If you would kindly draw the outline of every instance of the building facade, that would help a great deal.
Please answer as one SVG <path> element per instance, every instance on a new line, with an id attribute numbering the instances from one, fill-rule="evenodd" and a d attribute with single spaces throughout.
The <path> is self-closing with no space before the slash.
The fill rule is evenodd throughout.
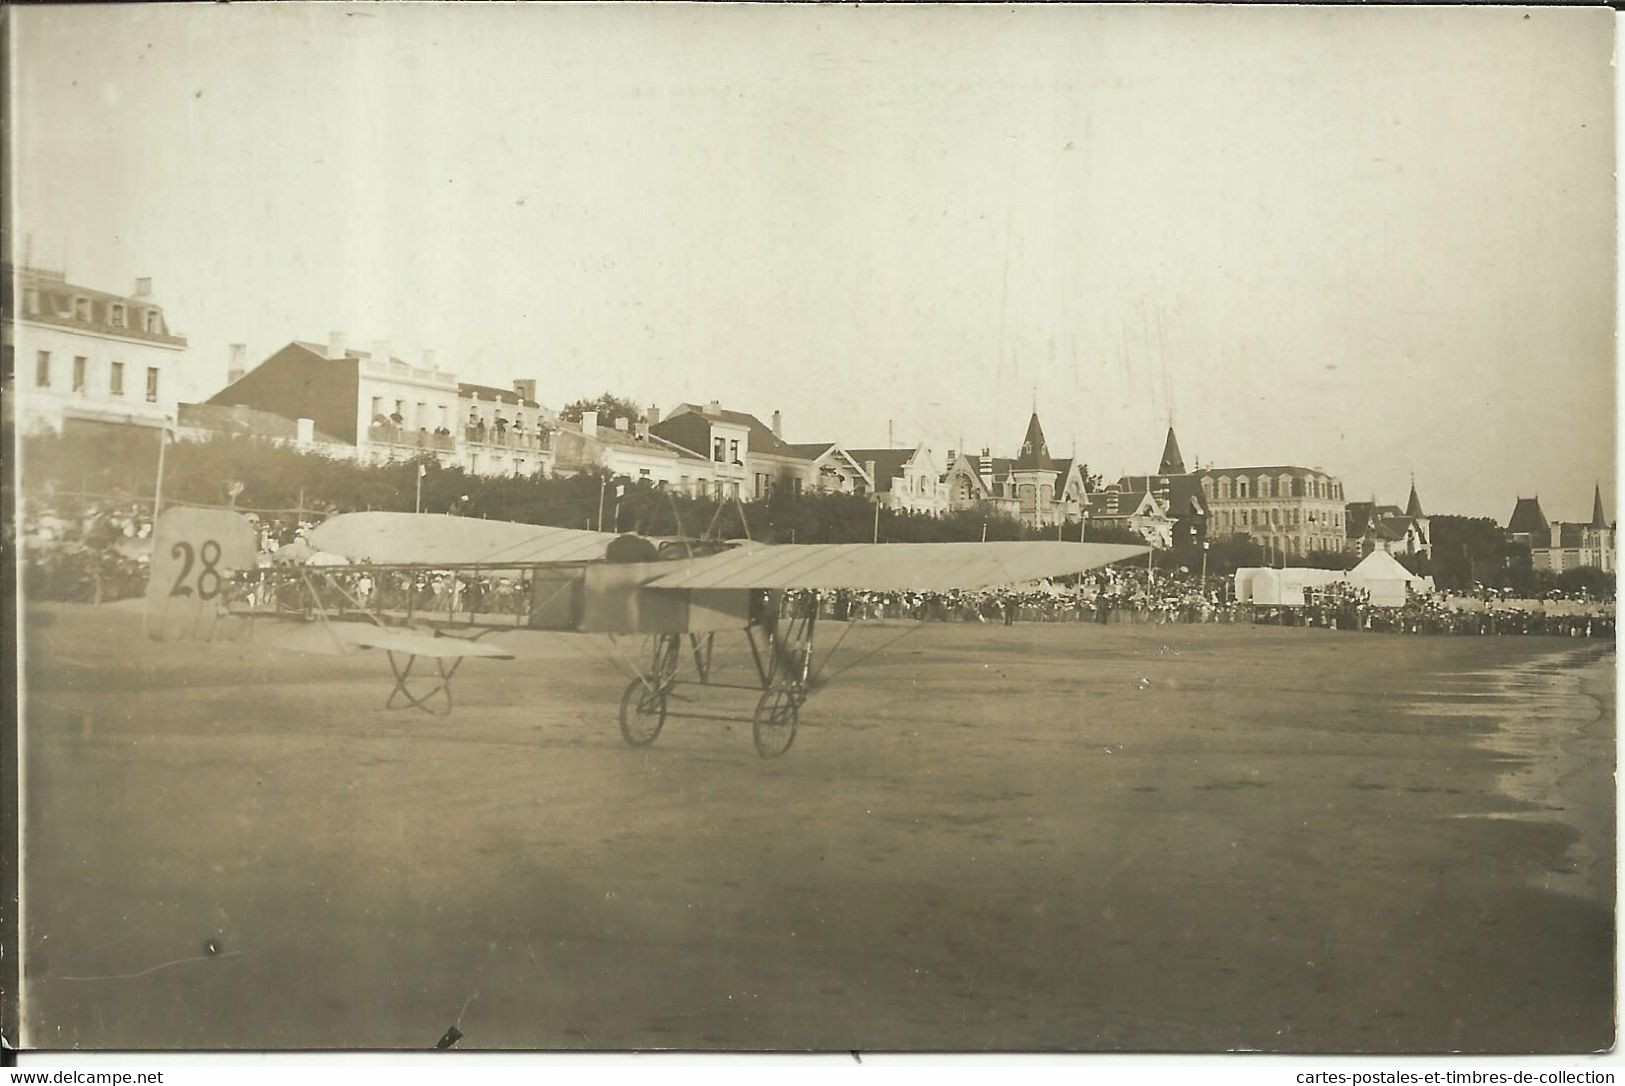
<path id="1" fill-rule="evenodd" d="M 985 447 L 978 456 L 950 450 L 942 481 L 949 511 L 976 509 L 1017 520 L 1035 529 L 1081 522 L 1087 510 L 1087 481 L 1084 465 L 1074 458 L 1051 458 L 1037 412 L 1031 415 L 1019 454 L 1014 458 L 993 457 Z"/>
<path id="2" fill-rule="evenodd" d="M 930 448 L 924 444 L 908 449 L 848 449 L 847 454 L 854 462 L 862 465 L 864 474 L 874 482 L 872 493 L 882 506 L 896 511 L 939 516 L 948 511 L 948 493 L 943 481 L 944 472 Z"/>
<path id="3" fill-rule="evenodd" d="M 650 427 L 651 434 L 708 460 L 710 495 L 744 500 L 765 496 L 766 488 L 776 476 L 782 458 L 773 454 L 774 436 L 754 415 L 722 408 L 720 401 L 713 400 L 704 405 L 681 403 L 663 418 L 651 408 Z M 753 447 L 758 455 L 752 462 Z"/>
<path id="4" fill-rule="evenodd" d="M 150 279 L 138 279 L 131 295 L 119 295 L 69 283 L 62 272 L 6 265 L 4 290 L 11 302 L 0 343 L 4 356 L 3 387 L 15 423 L 22 431 L 44 428 L 59 430 L 76 422 L 156 426 L 174 421 L 188 363 L 187 339 L 171 332 L 161 306 L 153 298 Z"/>
<path id="5" fill-rule="evenodd" d="M 554 469 L 551 434 L 557 420 L 536 401 L 534 380 L 518 380 L 512 390 L 463 382 L 458 384 L 459 459 L 465 469 L 472 474 L 488 476 L 550 474 Z"/>
<path id="6" fill-rule="evenodd" d="M 432 457 L 447 467 L 457 463 L 456 422 L 460 394 L 455 376 L 438 365 L 431 353 L 417 366 L 393 357 L 386 342 L 377 343 L 371 353 L 347 349 L 342 333 L 332 333 L 326 346 L 308 341 L 292 341 L 207 400 L 208 404 L 242 406 L 294 419 L 310 418 L 316 428 L 355 448 L 360 459 L 375 462 Z"/>
<path id="7" fill-rule="evenodd" d="M 1347 549 L 1351 555 L 1362 558 L 1376 551 L 1397 555 L 1431 557 L 1432 546 L 1429 519 L 1424 512 L 1413 480 L 1405 509 L 1390 505 L 1380 505 L 1373 501 L 1347 503 L 1345 511 L 1345 533 Z"/>
<path id="8" fill-rule="evenodd" d="M 641 484 L 665 487 L 693 497 L 737 497 L 739 481 L 731 470 L 718 479 L 717 464 L 707 457 L 654 434 L 646 421 L 634 423 L 619 418 L 614 425 L 600 426 L 596 411 L 586 411 L 579 422 L 560 421 L 551 434 L 553 471 L 564 474 L 605 472 Z"/>
<path id="9" fill-rule="evenodd" d="M 1599 485 L 1594 488 L 1592 519 L 1586 523 L 1553 521 L 1548 522 L 1540 506 L 1538 496 L 1530 499 L 1518 498 L 1506 528 L 1507 539 L 1529 545 L 1533 568 L 1559 573 L 1578 568 L 1595 568 L 1607 573 L 1614 573 L 1617 563 L 1617 545 L 1616 526 L 1606 520 Z"/>
<path id="10" fill-rule="evenodd" d="M 1287 558 L 1303 556 L 1315 551 L 1341 551 L 1346 547 L 1345 504 L 1342 481 L 1319 469 L 1294 465 L 1205 468 L 1192 472 L 1208 514 L 1207 533 L 1211 536 L 1247 535 L 1272 554 Z"/>

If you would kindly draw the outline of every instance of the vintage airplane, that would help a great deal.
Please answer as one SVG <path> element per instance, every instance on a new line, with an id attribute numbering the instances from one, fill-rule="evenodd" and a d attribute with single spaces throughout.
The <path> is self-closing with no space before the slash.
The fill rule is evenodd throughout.
<path id="1" fill-rule="evenodd" d="M 336 515 L 312 530 L 298 561 L 260 569 L 254 527 L 233 511 L 179 507 L 165 512 L 156 525 L 147 606 L 147 631 L 153 638 L 211 640 L 238 636 L 260 618 L 291 620 L 272 641 L 306 651 L 344 653 L 377 648 L 388 655 L 395 681 L 387 707 L 450 713 L 452 676 L 466 658 L 512 659 L 513 652 L 481 639 L 496 630 L 605 634 L 633 675 L 620 700 L 620 732 L 630 746 L 650 745 L 661 733 L 685 655 L 691 657 L 697 684 L 708 685 L 715 634 L 743 630 L 761 692 L 752 718 L 755 748 L 764 759 L 785 753 L 794 741 L 802 705 L 817 686 L 812 669 L 820 591 L 964 591 L 1079 573 L 1145 554 L 1147 547 L 1113 544 L 1056 542 L 777 545 L 668 540 L 441 515 L 373 512 Z M 620 637 L 647 638 L 641 664 L 621 651 Z M 413 672 L 419 661 L 431 661 L 436 671 L 425 686 Z"/>

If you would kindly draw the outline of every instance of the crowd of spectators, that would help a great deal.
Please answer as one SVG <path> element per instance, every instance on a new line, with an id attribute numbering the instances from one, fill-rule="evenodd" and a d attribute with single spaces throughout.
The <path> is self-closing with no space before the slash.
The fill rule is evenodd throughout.
<path id="1" fill-rule="evenodd" d="M 1477 585 L 1455 596 L 1413 594 L 1402 608 L 1375 606 L 1361 589 L 1343 582 L 1308 591 L 1303 606 L 1279 607 L 1239 604 L 1230 596 L 1227 579 L 1199 577 L 1187 570 L 1156 570 L 1132 566 L 1103 569 L 1080 577 L 1023 586 L 937 592 L 822 591 L 785 593 L 785 610 L 800 610 L 814 595 L 820 616 L 837 621 L 909 620 L 1011 625 L 1038 622 L 1143 623 L 1217 623 L 1315 627 L 1345 631 L 1486 636 L 1516 634 L 1613 638 L 1614 604 L 1577 592 L 1548 591 L 1540 600 L 1513 599 L 1506 590 Z M 314 553 L 306 538 L 320 514 L 247 515 L 257 533 L 258 569 L 235 576 L 235 598 L 251 608 L 306 611 L 317 605 L 330 609 L 442 615 L 464 621 L 484 619 L 524 624 L 531 605 L 531 584 L 525 574 L 489 575 L 446 570 L 383 572 L 304 567 Z M 153 527 L 148 504 L 109 499 L 66 510 L 49 502 L 27 501 L 19 512 L 25 590 L 31 599 L 105 603 L 144 593 Z"/>
<path id="2" fill-rule="evenodd" d="M 29 598 L 95 603 L 105 603 L 140 595 L 145 591 L 152 522 L 148 505 L 109 499 L 69 510 L 56 503 L 25 499 L 19 510 L 23 589 Z"/>

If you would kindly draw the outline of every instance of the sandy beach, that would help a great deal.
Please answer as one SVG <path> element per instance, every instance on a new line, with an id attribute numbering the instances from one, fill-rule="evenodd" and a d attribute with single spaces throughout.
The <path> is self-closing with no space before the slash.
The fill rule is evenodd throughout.
<path id="1" fill-rule="evenodd" d="M 750 746 L 748 693 L 686 690 L 690 710 L 744 721 L 673 719 L 653 748 L 625 748 L 614 723 L 623 676 L 595 640 L 534 637 L 520 661 L 468 663 L 451 718 L 386 712 L 383 659 L 304 657 L 249 643 L 205 647 L 144 642 L 131 612 L 56 605 L 27 615 L 26 1043 L 59 1048 L 430 1047 L 455 1024 L 464 1048 L 1441 1052 L 1588 1052 L 1613 1044 L 1614 645 L 1546 638 L 1405 637 L 1250 627 L 929 624 L 865 660 L 908 628 L 884 623 L 854 628 L 830 666 L 852 669 L 808 704 L 791 754 L 763 762 Z M 733 641 L 718 643 L 719 683 L 743 680 L 749 659 Z"/>

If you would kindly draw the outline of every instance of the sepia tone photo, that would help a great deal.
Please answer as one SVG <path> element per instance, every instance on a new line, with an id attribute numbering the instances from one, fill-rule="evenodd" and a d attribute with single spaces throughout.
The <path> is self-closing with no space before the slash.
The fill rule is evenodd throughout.
<path id="1" fill-rule="evenodd" d="M 1588 1054 L 1615 1046 L 1616 140 L 1613 15 L 1608 10 L 1173 6 L 338 4 L 19 6 L 6 11 L 5 536 L 15 667 L 16 898 L 10 909 L 8 1045 L 41 1050 L 319 1049 Z"/>

